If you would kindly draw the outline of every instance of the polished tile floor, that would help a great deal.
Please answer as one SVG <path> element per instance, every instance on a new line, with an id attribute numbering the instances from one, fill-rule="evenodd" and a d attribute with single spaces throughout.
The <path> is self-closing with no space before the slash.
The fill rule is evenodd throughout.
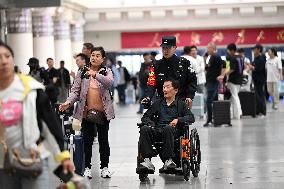
<path id="1" fill-rule="evenodd" d="M 182 188 L 206 189 L 284 189 L 284 103 L 281 101 L 280 109 L 276 111 L 270 109 L 271 104 L 267 104 L 268 110 L 268 115 L 264 118 L 253 118 L 247 117 L 241 120 L 232 120 L 233 127 L 217 127 L 202 128 L 203 120 L 197 120 L 192 127 L 196 127 L 200 135 L 202 156 L 201 170 L 198 178 L 191 177 L 188 182 L 184 181 L 182 176 L 166 175 L 159 175 L 158 170 L 154 175 L 150 175 L 148 180 L 144 183 L 140 183 L 138 176 L 135 172 L 136 165 L 137 143 L 139 135 L 139 131 L 135 124 L 140 121 L 140 116 L 136 114 L 138 107 L 137 105 L 130 105 L 122 107 L 116 106 L 116 119 L 111 122 L 109 137 L 111 150 L 110 165 L 109 167 L 113 174 L 111 179 L 100 179 L 98 144 L 93 145 L 94 154 L 92 159 L 93 165 L 92 172 L 94 176 L 91 182 L 92 188 L 96 189 L 111 188 L 133 189 L 138 188 L 152 189 L 167 188 L 184 189 Z M 157 169 L 163 165 L 159 159 L 154 157 L 153 162 Z"/>

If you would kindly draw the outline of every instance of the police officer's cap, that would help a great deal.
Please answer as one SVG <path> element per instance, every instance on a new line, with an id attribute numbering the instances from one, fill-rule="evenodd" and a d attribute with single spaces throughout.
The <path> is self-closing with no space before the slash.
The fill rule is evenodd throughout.
<path id="1" fill-rule="evenodd" d="M 33 66 L 38 66 L 39 64 L 39 60 L 37 58 L 33 57 L 31 59 L 30 57 L 28 64 L 26 65 Z"/>
<path id="2" fill-rule="evenodd" d="M 162 38 L 162 45 L 161 43 L 160 47 L 167 47 L 176 46 L 176 37 L 174 36 L 165 36 L 163 37 Z"/>

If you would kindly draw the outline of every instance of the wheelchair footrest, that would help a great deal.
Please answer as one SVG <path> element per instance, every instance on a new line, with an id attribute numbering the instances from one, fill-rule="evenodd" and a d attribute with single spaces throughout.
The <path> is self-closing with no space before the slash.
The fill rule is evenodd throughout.
<path id="1" fill-rule="evenodd" d="M 139 174 L 154 174 L 155 171 L 147 169 L 146 167 L 137 167 L 136 169 L 136 173 Z"/>
<path id="2" fill-rule="evenodd" d="M 181 174 L 182 173 L 182 169 L 180 168 L 174 168 L 176 169 L 171 169 L 163 170 L 165 169 L 159 170 L 159 173 L 164 174 Z"/>

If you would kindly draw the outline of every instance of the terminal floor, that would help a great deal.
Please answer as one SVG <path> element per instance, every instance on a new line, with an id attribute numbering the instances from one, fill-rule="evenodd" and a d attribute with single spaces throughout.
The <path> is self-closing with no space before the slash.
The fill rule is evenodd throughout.
<path id="1" fill-rule="evenodd" d="M 190 188 L 195 189 L 284 189 L 284 101 L 282 101 L 279 110 L 271 110 L 271 104 L 267 104 L 268 112 L 266 118 L 255 118 L 247 117 L 240 120 L 232 120 L 233 127 L 203 127 L 204 120 L 197 120 L 192 127 L 196 127 L 200 135 L 202 157 L 201 170 L 198 178 L 191 177 L 188 182 L 184 181 L 182 176 L 168 175 L 159 175 L 158 170 L 163 165 L 158 157 L 152 159 L 157 171 L 154 175 L 149 175 L 149 179 L 145 182 L 141 183 L 135 171 L 136 166 L 137 144 L 139 133 L 136 123 L 140 121 L 141 116 L 136 114 L 139 105 L 116 106 L 116 119 L 111 122 L 109 137 L 111 152 L 109 167 L 113 174 L 111 179 L 104 179 L 100 177 L 99 162 L 98 144 L 93 144 L 93 165 L 92 169 L 93 177 L 91 181 L 92 188 L 97 189 L 113 188 L 132 189 L 138 188 L 143 189 L 156 189 L 161 188 L 186 189 Z"/>

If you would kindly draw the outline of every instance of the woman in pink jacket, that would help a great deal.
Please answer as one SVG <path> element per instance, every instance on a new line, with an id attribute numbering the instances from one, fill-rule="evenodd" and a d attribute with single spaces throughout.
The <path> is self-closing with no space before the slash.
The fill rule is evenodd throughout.
<path id="1" fill-rule="evenodd" d="M 78 102 L 73 117 L 81 121 L 82 121 L 82 130 L 84 142 L 85 158 L 85 170 L 84 175 L 89 178 L 92 179 L 91 168 L 92 146 L 94 138 L 94 127 L 97 127 L 99 147 L 101 166 L 101 177 L 106 178 L 110 178 L 111 176 L 108 167 L 110 152 L 108 137 L 109 123 L 111 119 L 114 119 L 114 111 L 112 99 L 110 91 L 113 81 L 113 75 L 111 69 L 102 66 L 105 56 L 105 52 L 103 47 L 94 47 L 90 59 L 90 65 L 78 73 L 76 77 L 69 96 L 66 101 L 58 108 L 62 111 L 65 110 L 76 102 Z"/>

